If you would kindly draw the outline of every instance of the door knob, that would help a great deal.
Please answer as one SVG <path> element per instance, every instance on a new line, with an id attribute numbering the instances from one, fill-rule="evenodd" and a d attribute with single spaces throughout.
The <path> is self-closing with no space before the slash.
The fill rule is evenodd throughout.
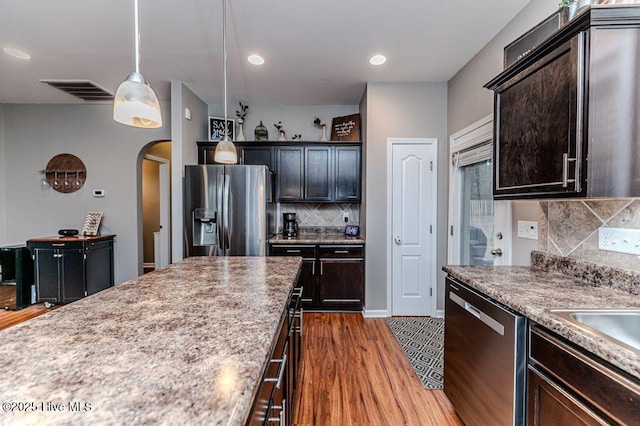
<path id="1" fill-rule="evenodd" d="M 395 236 L 394 239 L 395 243 L 399 245 L 400 243 L 401 245 L 401 240 L 400 236 Z"/>
<path id="2" fill-rule="evenodd" d="M 490 251 L 491 254 L 498 257 L 502 256 L 503 253 L 501 249 L 499 248 L 495 249 Z"/>

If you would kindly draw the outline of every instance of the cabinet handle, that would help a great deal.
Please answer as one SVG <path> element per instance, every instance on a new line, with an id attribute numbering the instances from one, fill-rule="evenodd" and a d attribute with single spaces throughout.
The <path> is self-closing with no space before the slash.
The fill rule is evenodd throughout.
<path id="1" fill-rule="evenodd" d="M 563 157 L 563 168 L 562 185 L 565 189 L 568 185 L 568 183 L 572 183 L 576 182 L 576 179 L 568 179 L 568 170 L 569 162 L 571 161 L 576 162 L 576 169 L 577 167 L 577 158 L 569 158 L 569 154 L 564 152 Z"/>
<path id="2" fill-rule="evenodd" d="M 53 254 L 54 259 L 55 258 L 59 258 L 63 257 L 63 254 L 61 254 L 55 253 L 57 254 Z"/>
<path id="3" fill-rule="evenodd" d="M 280 406 L 272 406 L 271 409 L 274 410 L 280 410 L 280 414 L 277 418 L 273 417 L 269 417 L 267 421 L 270 423 L 272 423 L 276 422 L 283 425 L 286 424 L 286 399 L 282 399 L 282 405 Z"/>
<path id="4" fill-rule="evenodd" d="M 65 243 L 52 243 L 52 247 L 64 247 L 65 245 Z"/>
<path id="5" fill-rule="evenodd" d="M 286 353 L 287 349 L 287 345 L 285 345 L 284 353 L 285 351 L 285 353 L 282 359 L 273 359 L 272 358 L 271 363 L 281 363 L 277 378 L 267 378 L 266 377 L 265 382 L 275 382 L 278 389 L 281 387 L 282 380 L 284 372 L 285 372 L 287 360 L 287 355 Z"/>
<path id="6" fill-rule="evenodd" d="M 299 327 L 297 327 L 295 331 L 297 331 L 298 332 L 300 336 L 302 336 L 303 330 L 303 309 L 301 308 L 298 312 L 293 315 L 297 318 L 299 318 Z"/>
<path id="7" fill-rule="evenodd" d="M 322 277 L 323 273 L 323 263 L 324 262 L 320 261 L 320 274 Z"/>
<path id="8" fill-rule="evenodd" d="M 312 275 L 315 276 L 315 259 L 312 264 Z"/>
<path id="9" fill-rule="evenodd" d="M 349 251 L 347 250 L 335 250 L 334 253 L 337 254 L 349 254 Z"/>
<path id="10" fill-rule="evenodd" d="M 286 249 L 286 253 L 301 253 L 301 250 L 288 249 L 287 251 Z"/>

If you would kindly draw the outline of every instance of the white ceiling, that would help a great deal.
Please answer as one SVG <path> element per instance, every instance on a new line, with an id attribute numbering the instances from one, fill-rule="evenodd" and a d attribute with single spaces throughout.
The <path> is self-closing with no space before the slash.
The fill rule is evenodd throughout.
<path id="1" fill-rule="evenodd" d="M 366 82 L 447 81 L 527 4 L 530 0 L 321 0 L 228 0 L 228 92 L 230 105 L 241 99 L 249 104 L 358 104 Z M 0 0 L 0 47 L 19 48 L 31 54 L 32 60 L 22 61 L 9 57 L 0 51 L 0 103 L 73 103 L 82 101 L 39 82 L 38 79 L 89 79 L 113 93 L 119 84 L 133 69 L 133 0 Z M 222 101 L 222 0 L 140 0 L 141 70 L 162 101 L 170 99 L 170 80 L 183 81 L 207 103 L 218 104 Z M 387 55 L 387 63 L 379 67 L 370 66 L 367 59 L 377 53 Z M 248 64 L 246 57 L 252 53 L 262 54 L 267 63 L 259 67 Z"/>

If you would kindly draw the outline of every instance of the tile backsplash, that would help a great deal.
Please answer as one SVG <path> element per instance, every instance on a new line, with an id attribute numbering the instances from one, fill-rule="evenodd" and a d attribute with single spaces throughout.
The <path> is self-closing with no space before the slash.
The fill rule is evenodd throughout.
<path id="1" fill-rule="evenodd" d="M 299 227 L 328 227 L 343 226 L 346 224 L 343 219 L 343 213 L 346 212 L 349 216 L 348 224 L 359 225 L 360 208 L 360 204 L 340 203 L 279 203 L 279 224 L 282 225 L 282 213 L 296 213 Z"/>
<path id="2" fill-rule="evenodd" d="M 640 199 L 603 199 L 599 200 L 580 200 L 540 201 L 539 206 L 539 250 L 545 252 L 561 256 L 590 261 L 596 263 L 614 267 L 640 271 L 640 257 L 635 255 L 606 251 L 598 249 L 598 228 L 605 227 L 635 229 L 640 229 Z"/>

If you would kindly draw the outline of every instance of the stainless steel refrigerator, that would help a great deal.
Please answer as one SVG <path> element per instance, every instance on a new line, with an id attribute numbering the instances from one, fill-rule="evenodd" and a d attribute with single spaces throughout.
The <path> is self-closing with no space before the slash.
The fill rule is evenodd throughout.
<path id="1" fill-rule="evenodd" d="M 276 233 L 274 216 L 275 206 L 272 200 L 273 183 L 272 175 L 266 166 L 224 165 L 194 165 L 185 167 L 185 189 L 184 193 L 185 205 L 184 217 L 185 221 L 185 257 L 192 256 L 267 256 L 268 238 Z"/>

